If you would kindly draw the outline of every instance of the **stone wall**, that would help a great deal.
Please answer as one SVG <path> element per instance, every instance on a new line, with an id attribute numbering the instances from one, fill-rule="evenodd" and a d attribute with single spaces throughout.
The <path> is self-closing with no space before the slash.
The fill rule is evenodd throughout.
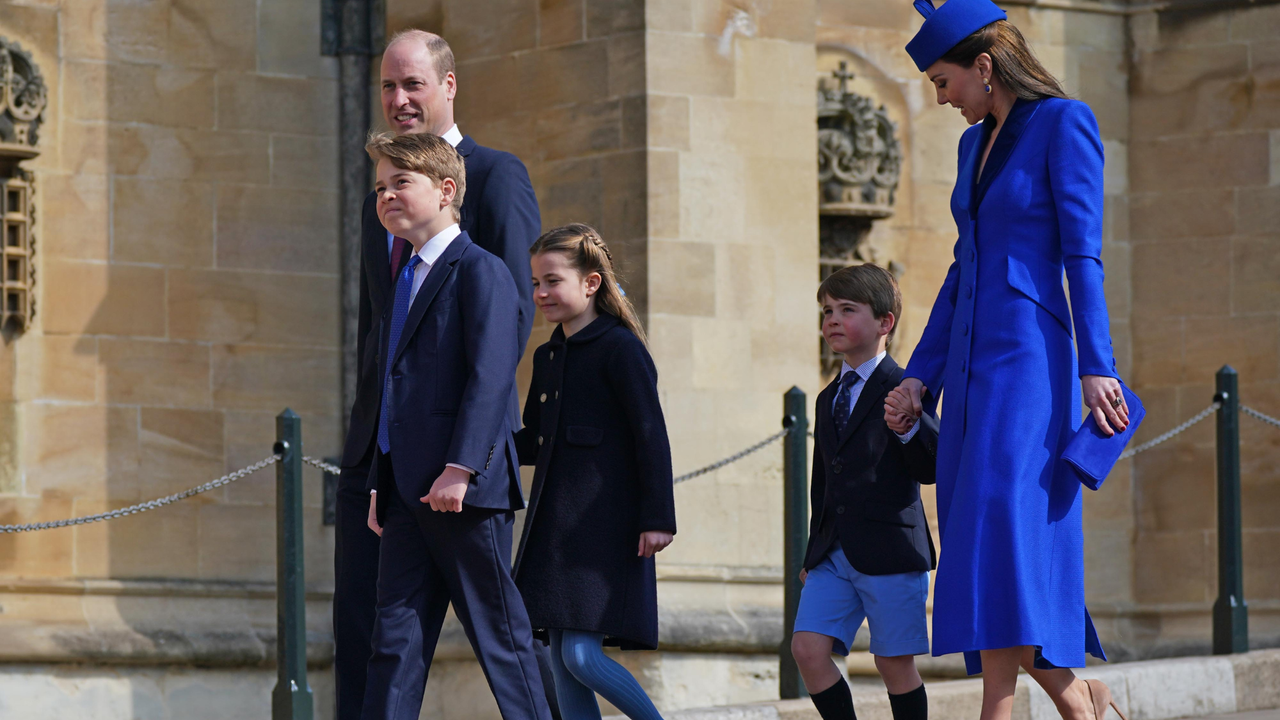
<path id="1" fill-rule="evenodd" d="M 301 415 L 309 454 L 333 454 L 339 439 L 335 65 L 319 56 L 318 4 L 304 0 L 157 0 L 139 3 L 99 0 L 2 2 L 0 32 L 32 52 L 51 88 L 37 171 L 36 265 L 39 300 L 34 326 L 0 346 L 0 392 L 5 471 L 0 482 L 0 523 L 26 523 L 102 512 L 191 487 L 270 455 L 275 415 L 288 405 Z M 275 553 L 274 471 L 161 510 L 106 523 L 0 538 L 0 602 L 5 660 L 76 660 L 266 664 L 274 631 Z M 322 633 L 329 620 L 325 591 L 332 586 L 332 533 L 321 525 L 319 474 L 307 472 L 307 582 L 315 594 L 313 629 Z"/>
<path id="2" fill-rule="evenodd" d="M 1272 5 L 1224 12 L 1167 12 L 1134 16 L 1130 24 L 1134 59 L 1131 102 L 1129 215 L 1132 261 L 1133 382 L 1149 407 L 1144 439 L 1164 431 L 1206 407 L 1213 397 L 1215 371 L 1227 363 L 1239 371 L 1241 402 L 1277 416 L 1280 405 L 1280 6 Z M 1209 608 L 1217 593 L 1215 435 L 1212 421 L 1135 460 L 1133 573 L 1134 601 L 1154 612 L 1134 623 L 1139 641 L 1163 652 L 1206 650 L 1210 624 Z M 1255 643 L 1280 644 L 1280 476 L 1280 430 L 1241 418 L 1245 594 L 1251 608 L 1250 627 Z"/>

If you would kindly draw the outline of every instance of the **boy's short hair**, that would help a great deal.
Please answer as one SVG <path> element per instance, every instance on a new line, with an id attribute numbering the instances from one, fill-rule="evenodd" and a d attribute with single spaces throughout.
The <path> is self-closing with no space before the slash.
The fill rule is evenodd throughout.
<path id="1" fill-rule="evenodd" d="M 829 276 L 821 284 L 817 293 L 817 300 L 821 304 L 825 298 L 855 302 L 869 306 L 875 318 L 880 319 L 891 312 L 896 320 L 887 338 L 891 341 L 897 328 L 897 322 L 901 315 L 902 302 L 900 289 L 893 275 L 888 270 L 870 263 L 841 268 Z"/>
<path id="2" fill-rule="evenodd" d="M 457 190 L 450 207 L 456 221 L 460 219 L 460 210 L 465 192 L 465 162 L 452 145 L 440 137 L 429 133 L 414 133 L 397 136 L 391 133 L 371 134 L 365 148 L 375 164 L 384 158 L 396 167 L 425 175 L 438 185 L 447 177 L 455 181 Z"/>

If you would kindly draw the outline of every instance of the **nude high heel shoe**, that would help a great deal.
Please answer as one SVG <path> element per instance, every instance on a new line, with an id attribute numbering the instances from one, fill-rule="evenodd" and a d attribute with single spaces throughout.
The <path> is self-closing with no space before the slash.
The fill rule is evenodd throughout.
<path id="1" fill-rule="evenodd" d="M 1094 711 L 1095 720 L 1104 720 L 1107 707 L 1113 708 L 1122 720 L 1127 720 L 1126 716 L 1116 704 L 1108 687 L 1102 681 L 1094 679 L 1085 680 L 1087 686 Z"/>

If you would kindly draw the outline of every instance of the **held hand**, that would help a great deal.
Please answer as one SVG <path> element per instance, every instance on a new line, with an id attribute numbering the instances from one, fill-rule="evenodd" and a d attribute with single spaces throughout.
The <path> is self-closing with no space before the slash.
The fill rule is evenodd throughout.
<path id="1" fill-rule="evenodd" d="M 901 384 L 886 396 L 886 414 L 895 413 L 909 416 L 913 418 L 919 418 L 923 413 L 922 396 L 926 389 L 918 378 L 905 378 Z"/>
<path id="2" fill-rule="evenodd" d="M 639 547 L 638 556 L 648 558 L 652 557 L 657 553 L 669 546 L 673 541 L 673 534 L 662 531 L 646 531 L 641 534 L 639 542 Z"/>
<path id="3" fill-rule="evenodd" d="M 454 467 L 446 467 L 444 471 L 434 482 L 428 494 L 420 499 L 422 503 L 430 505 L 432 510 L 440 512 L 461 512 L 463 502 L 470 478 L 470 474 L 462 469 Z"/>
<path id="4" fill-rule="evenodd" d="M 892 431 L 899 435 L 905 435 L 914 425 L 917 419 L 913 417 L 899 412 L 887 410 L 885 418 L 886 424 Z M 888 408 L 888 403 L 885 407 Z"/>
<path id="5" fill-rule="evenodd" d="M 1126 429 L 1129 421 L 1128 408 L 1118 380 L 1112 377 L 1093 375 L 1086 375 L 1081 378 L 1082 391 L 1084 402 L 1089 408 L 1098 426 L 1108 437 L 1113 436 L 1116 431 L 1122 431 Z"/>
<path id="6" fill-rule="evenodd" d="M 370 502 L 367 522 L 368 526 L 374 533 L 380 537 L 382 536 L 382 529 L 377 520 L 376 507 L 376 492 L 370 494 Z"/>
<path id="7" fill-rule="evenodd" d="M 803 586 L 806 582 L 808 573 L 807 570 L 802 569 L 799 574 L 799 578 Z"/>

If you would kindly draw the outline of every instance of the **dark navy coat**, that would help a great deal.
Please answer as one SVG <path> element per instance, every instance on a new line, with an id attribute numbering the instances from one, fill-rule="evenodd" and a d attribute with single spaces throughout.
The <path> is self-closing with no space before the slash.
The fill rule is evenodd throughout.
<path id="1" fill-rule="evenodd" d="M 536 635 L 544 638 L 547 627 L 605 633 L 607 643 L 630 649 L 656 649 L 658 641 L 655 559 L 636 556 L 643 531 L 676 531 L 669 441 L 658 396 L 656 369 L 644 344 L 612 315 L 604 314 L 566 340 L 562 327 L 556 327 L 549 342 L 535 350 L 532 381 L 516 443 L 521 463 L 536 467 L 514 574 Z"/>
<path id="2" fill-rule="evenodd" d="M 959 145 L 959 174 L 950 204 L 959 234 L 950 268 L 905 376 L 919 378 L 932 394 L 943 393 L 937 472 L 937 495 L 941 550 L 935 585 L 932 652 L 937 655 L 964 651 L 970 673 L 981 671 L 978 650 L 1027 645 L 1040 647 L 1042 666 L 1084 667 L 1086 652 L 1103 656 L 1085 605 L 1081 483 L 1059 456 L 1081 421 L 1080 375 L 1116 376 L 1110 336 L 1101 257 L 1103 220 L 1103 147 L 1092 111 L 1080 101 L 1051 98 L 1015 103 L 992 147 L 980 178 L 977 171 L 995 120 L 991 118 L 965 132 Z M 1070 287 L 1070 307 L 1062 283 L 1064 272 Z"/>
<path id="3" fill-rule="evenodd" d="M 811 493 L 812 510 L 809 542 L 804 567 L 810 571 L 819 565 L 837 539 L 854 570 L 869 576 L 933 570 L 936 563 L 936 553 L 920 498 L 919 485 L 934 483 L 938 426 L 934 418 L 926 414 L 911 441 L 903 443 L 886 424 L 884 417 L 885 396 L 901 382 L 902 370 L 887 354 L 865 383 L 843 432 L 837 435 L 832 411 L 839 378 L 826 387 L 817 398 Z"/>
<path id="4" fill-rule="evenodd" d="M 518 365 L 516 291 L 508 270 L 498 258 L 476 246 L 464 231 L 455 238 L 433 264 L 411 305 L 398 348 L 388 348 L 391 302 L 378 324 L 378 351 L 372 360 L 383 368 L 387 354 L 391 354 L 390 377 L 382 382 L 389 396 L 389 430 L 395 487 L 408 507 L 421 507 L 421 501 L 449 462 L 475 469 L 463 501 L 466 506 L 498 510 L 516 510 L 523 507 L 509 408 L 516 402 L 515 372 Z M 375 464 L 366 487 L 379 490 L 377 501 L 380 520 L 387 501 Z"/>

